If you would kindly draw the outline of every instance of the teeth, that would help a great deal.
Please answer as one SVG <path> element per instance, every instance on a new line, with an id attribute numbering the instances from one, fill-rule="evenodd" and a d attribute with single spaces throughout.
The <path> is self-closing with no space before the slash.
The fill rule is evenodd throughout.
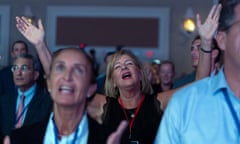
<path id="1" fill-rule="evenodd" d="M 60 91 L 65 93 L 69 93 L 73 92 L 73 88 L 72 88 L 68 86 L 61 86 L 60 89 Z"/>
<path id="2" fill-rule="evenodd" d="M 73 89 L 71 87 L 67 86 L 61 86 L 61 89 Z"/>

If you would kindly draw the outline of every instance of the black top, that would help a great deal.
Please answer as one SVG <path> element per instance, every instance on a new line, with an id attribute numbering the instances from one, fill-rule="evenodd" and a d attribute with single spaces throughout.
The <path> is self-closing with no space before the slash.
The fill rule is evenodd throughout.
<path id="1" fill-rule="evenodd" d="M 137 116 L 133 124 L 132 128 L 131 139 L 129 139 L 129 127 L 126 129 L 121 140 L 121 144 L 127 144 L 131 142 L 129 141 L 137 141 L 141 144 L 149 144 L 153 143 L 158 129 L 161 117 L 162 112 L 160 110 L 160 104 L 153 95 L 145 95 L 145 99 L 144 100 Z M 104 128 L 105 135 L 108 135 L 115 130 L 121 121 L 122 120 L 126 120 L 126 118 L 122 109 L 117 99 L 107 97 L 107 103 L 105 106 L 106 111 L 105 112 L 103 124 Z M 131 113 L 132 110 L 125 110 Z"/>
<path id="2" fill-rule="evenodd" d="M 26 113 L 24 123 L 23 121 L 23 126 L 31 125 L 32 124 L 40 121 L 44 119 L 52 110 L 52 101 L 48 92 L 37 85 L 36 90 L 33 97 L 28 106 L 28 109 Z M 10 92 L 4 94 L 0 99 L 0 124 L 1 128 L 0 131 L 5 135 L 6 135 L 10 134 L 13 129 L 14 129 L 16 116 L 16 108 L 17 98 L 18 94 L 17 91 L 8 91 Z"/>
<path id="3" fill-rule="evenodd" d="M 49 119 L 49 117 L 47 117 L 47 118 L 40 122 L 35 124 L 24 127 L 14 130 L 10 137 L 11 137 L 11 144 L 43 144 L 44 137 L 48 123 Z M 102 127 L 94 120 L 89 117 L 91 116 L 88 116 L 89 132 L 88 140 L 88 144 L 105 144 L 105 142 L 103 140 L 107 139 L 103 137 L 102 132 Z"/>
<path id="4" fill-rule="evenodd" d="M 0 96 L 1 96 L 7 92 L 12 91 L 15 89 L 16 91 L 16 89 L 13 79 L 13 74 L 11 70 L 11 66 L 12 65 L 8 66 L 0 70 Z"/>

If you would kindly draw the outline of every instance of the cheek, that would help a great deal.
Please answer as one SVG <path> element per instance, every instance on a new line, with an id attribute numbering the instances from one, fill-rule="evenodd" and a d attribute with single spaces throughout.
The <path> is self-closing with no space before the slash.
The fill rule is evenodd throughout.
<path id="1" fill-rule="evenodd" d="M 112 78 L 113 82 L 117 81 L 118 78 L 120 78 L 120 73 L 119 73 L 116 71 L 115 70 L 112 74 Z"/>
<path id="2" fill-rule="evenodd" d="M 52 91 L 56 91 L 57 87 L 56 89 L 57 85 L 57 83 L 56 79 L 50 78 L 48 79 L 47 80 L 48 91 L 49 89 L 52 93 Z"/>

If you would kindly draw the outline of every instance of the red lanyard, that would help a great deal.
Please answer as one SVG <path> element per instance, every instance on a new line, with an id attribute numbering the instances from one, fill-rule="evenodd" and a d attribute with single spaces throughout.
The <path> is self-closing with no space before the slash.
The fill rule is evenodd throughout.
<path id="1" fill-rule="evenodd" d="M 145 95 L 142 95 L 136 110 L 134 114 L 134 116 L 132 120 L 129 119 L 124 107 L 121 99 L 120 98 L 119 96 L 118 101 L 123 111 L 124 115 L 128 122 L 129 126 L 129 139 L 131 139 L 131 130 L 134 122 L 139 112 L 145 97 L 143 96 Z"/>

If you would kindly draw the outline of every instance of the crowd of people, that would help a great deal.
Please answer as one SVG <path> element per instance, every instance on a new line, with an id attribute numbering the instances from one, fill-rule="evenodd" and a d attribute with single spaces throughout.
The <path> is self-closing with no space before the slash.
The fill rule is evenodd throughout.
<path id="1" fill-rule="evenodd" d="M 239 69 L 240 65 L 239 52 L 240 0 L 226 0 L 212 7 L 206 20 L 202 22 L 199 14 L 196 18 L 197 22 L 198 36 L 193 40 L 190 51 L 194 72 L 180 79 L 174 80 L 175 70 L 173 62 L 166 60 L 159 63 L 143 63 L 129 50 L 123 49 L 107 53 L 104 59 L 106 66 L 105 73 L 97 77 L 94 61 L 88 53 L 82 49 L 71 47 L 66 47 L 51 53 L 45 40 L 45 31 L 41 19 L 36 26 L 27 21 L 26 17 L 16 17 L 17 29 L 35 47 L 39 60 L 28 53 L 28 47 L 24 41 L 16 41 L 12 47 L 13 65 L 0 70 L 0 125 L 1 141 L 5 144 L 55 144 L 59 143 L 64 144 L 70 143 L 75 144 L 129 144 L 181 144 L 204 143 L 228 143 L 235 144 L 240 143 L 240 96 L 238 86 L 240 82 Z M 220 57 L 223 50 L 224 65 L 219 68 Z"/>

